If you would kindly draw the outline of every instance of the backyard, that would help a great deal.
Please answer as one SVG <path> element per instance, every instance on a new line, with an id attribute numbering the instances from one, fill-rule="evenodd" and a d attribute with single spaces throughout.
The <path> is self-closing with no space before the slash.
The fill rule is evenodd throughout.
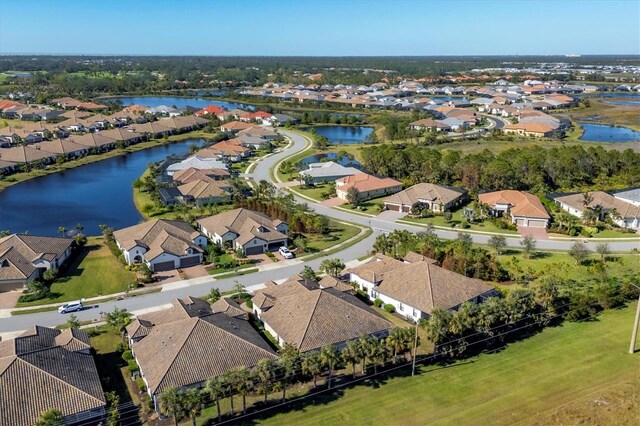
<path id="1" fill-rule="evenodd" d="M 103 241 L 101 237 L 90 237 L 86 246 L 73 256 L 66 270 L 62 271 L 61 277 L 56 280 L 51 286 L 51 293 L 49 297 L 31 302 L 17 304 L 18 307 L 34 306 L 100 296 L 126 291 L 129 284 L 136 282 L 136 273 L 125 270 L 124 266 L 117 260 Z"/>
<path id="2" fill-rule="evenodd" d="M 446 366 L 422 366 L 417 377 L 405 376 L 387 377 L 361 385 L 314 397 L 280 409 L 287 412 L 279 414 L 268 412 L 265 419 L 254 419 L 256 423 L 309 425 L 321 423 L 327 425 L 362 424 L 391 424 L 397 420 L 397 413 L 403 413 L 403 424 L 550 424 L 561 419 L 567 423 L 600 424 L 634 424 L 634 413 L 639 411 L 640 372 L 637 355 L 629 355 L 626 350 L 635 305 L 622 309 L 605 312 L 593 321 L 578 323 L 565 323 L 560 326 L 547 329 L 534 337 L 510 345 L 497 353 L 487 354 Z"/>

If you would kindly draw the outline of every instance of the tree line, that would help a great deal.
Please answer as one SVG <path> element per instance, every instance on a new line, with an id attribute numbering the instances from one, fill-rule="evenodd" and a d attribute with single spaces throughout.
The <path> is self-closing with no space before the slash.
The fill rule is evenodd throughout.
<path id="1" fill-rule="evenodd" d="M 640 175 L 640 155 L 629 149 L 623 151 L 607 150 L 601 147 L 563 146 L 546 149 L 540 147 L 514 148 L 495 154 L 486 149 L 482 152 L 465 155 L 458 151 L 452 150 L 445 151 L 412 145 L 394 145 L 385 144 L 361 149 L 361 162 L 365 168 L 374 173 L 397 179 L 408 185 L 424 182 L 459 186 L 466 189 L 472 194 L 484 191 L 507 189 L 525 190 L 540 194 L 544 194 L 556 191 L 577 191 L 628 187 L 636 184 Z"/>

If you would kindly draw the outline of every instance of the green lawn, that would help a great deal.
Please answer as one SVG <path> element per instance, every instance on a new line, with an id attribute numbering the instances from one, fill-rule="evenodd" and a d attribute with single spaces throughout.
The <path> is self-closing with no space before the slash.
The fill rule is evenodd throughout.
<path id="1" fill-rule="evenodd" d="M 27 303 L 18 303 L 17 307 L 33 306 L 99 296 L 126 291 L 129 284 L 135 282 L 136 273 L 125 270 L 123 265 L 115 258 L 107 246 L 102 243 L 102 238 L 96 237 L 89 239 L 87 247 L 75 254 L 66 270 L 62 272 L 62 276 L 51 286 L 51 297 Z"/>
<path id="2" fill-rule="evenodd" d="M 631 355 L 627 353 L 630 326 L 634 316 L 635 304 L 624 309 L 605 312 L 595 321 L 579 323 L 568 323 L 548 329 L 532 338 L 512 344 L 498 353 L 481 355 L 446 367 L 434 366 L 421 367 L 419 376 L 385 378 L 379 386 L 365 385 L 338 391 L 338 395 L 322 395 L 306 401 L 305 405 L 291 405 L 277 410 L 286 412 L 256 422 L 261 424 L 330 425 L 367 424 L 452 424 L 467 425 L 532 424 L 555 424 L 544 419 L 554 417 L 568 406 L 586 407 L 567 419 L 566 425 L 577 423 L 571 419 L 580 416 L 589 419 L 605 417 L 600 424 L 633 424 L 634 409 L 638 408 L 638 398 L 632 394 L 615 405 L 597 403 L 599 397 L 630 386 L 637 391 L 640 380 L 640 354 Z M 580 424 L 594 424 L 588 420 Z"/>
<path id="3" fill-rule="evenodd" d="M 444 216 L 435 216 L 428 218 L 412 218 L 406 217 L 402 219 L 411 222 L 423 224 L 427 224 L 430 223 L 435 226 L 446 227 L 454 227 L 457 229 L 462 229 L 459 225 L 464 220 L 463 213 L 464 207 L 452 212 L 452 218 L 450 222 L 445 221 Z M 517 234 L 517 231 L 505 229 L 501 229 L 497 227 L 489 220 L 485 220 L 484 222 L 469 224 L 469 228 L 465 228 L 469 230 L 510 234 Z"/>
<path id="4" fill-rule="evenodd" d="M 357 235 L 361 231 L 357 227 L 332 221 L 329 221 L 330 232 L 328 235 L 314 234 L 306 234 L 308 245 L 307 252 L 315 252 L 323 250 L 339 244 Z"/>
<path id="5" fill-rule="evenodd" d="M 325 183 L 323 184 L 319 184 L 313 187 L 296 186 L 291 189 L 317 201 L 321 202 L 326 200 L 326 198 L 322 197 L 322 193 L 327 192 L 329 188 L 329 184 Z"/>
<path id="6" fill-rule="evenodd" d="M 119 343 L 124 342 L 123 338 L 106 326 L 102 326 L 91 330 L 90 337 L 91 346 L 95 349 L 95 358 L 96 364 L 105 392 L 115 391 L 120 397 L 120 402 L 123 403 L 132 400 L 132 395 L 136 396 L 134 389 L 135 384 L 130 380 L 126 362 L 121 357 L 121 353 L 116 351 Z M 134 402 L 138 403 L 137 398 Z"/>

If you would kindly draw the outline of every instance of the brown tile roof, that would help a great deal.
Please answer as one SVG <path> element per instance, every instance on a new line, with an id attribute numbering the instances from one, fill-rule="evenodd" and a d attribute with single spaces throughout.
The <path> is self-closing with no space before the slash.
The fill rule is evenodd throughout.
<path id="1" fill-rule="evenodd" d="M 239 366 L 252 367 L 264 358 L 277 359 L 276 354 L 247 321 L 219 313 L 215 313 L 207 316 L 184 319 L 156 326 L 145 338 L 133 345 L 133 350 L 146 380 L 152 393 L 157 394 L 170 387 L 181 387 L 203 382 L 209 378 L 221 375 L 231 369 Z"/>
<path id="2" fill-rule="evenodd" d="M 105 407 L 105 400 L 95 363 L 91 354 L 78 351 L 88 349 L 88 336 L 81 330 L 63 331 L 36 326 L 18 338 L 1 342 L 3 347 L 14 347 L 13 353 L 3 352 L 0 356 L 0 425 L 31 425 L 37 421 L 41 412 L 53 407 L 60 409 L 65 416 Z"/>
<path id="3" fill-rule="evenodd" d="M 589 208 L 593 208 L 599 205 L 600 206 L 607 210 L 611 210 L 615 209 L 623 218 L 627 218 L 640 217 L 640 206 L 636 206 L 619 199 L 603 191 L 595 191 L 589 193 L 593 200 L 588 205 Z M 582 193 L 578 193 L 554 197 L 556 201 L 561 202 L 570 206 L 581 212 L 584 211 L 584 198 Z"/>
<path id="4" fill-rule="evenodd" d="M 402 204 L 412 206 L 422 201 L 435 202 L 445 205 L 463 196 L 465 192 L 461 189 L 428 183 L 420 183 L 411 187 L 392 195 L 384 200 L 385 203 L 398 204 Z"/>
<path id="5" fill-rule="evenodd" d="M 128 127 L 132 129 L 136 132 L 144 134 L 145 133 L 154 134 L 159 134 L 170 133 L 174 131 L 174 128 L 161 124 L 157 122 L 149 122 L 141 124 L 133 124 Z"/>
<path id="6" fill-rule="evenodd" d="M 328 275 L 321 279 L 318 283 L 321 288 L 334 288 L 339 291 L 344 292 L 349 292 L 351 293 L 355 291 L 352 286 L 342 281 Z"/>
<path id="7" fill-rule="evenodd" d="M 97 148 L 102 146 L 114 144 L 117 140 L 114 138 L 109 136 L 109 134 L 104 132 L 95 132 L 91 133 L 87 133 L 79 136 L 73 136 L 68 139 L 77 144 L 83 145 L 87 147 Z"/>
<path id="8" fill-rule="evenodd" d="M 538 198 L 532 194 L 526 192 L 514 190 L 503 190 L 478 195 L 478 198 L 481 203 L 486 204 L 493 208 L 498 204 L 508 204 L 510 207 L 510 211 L 513 216 L 540 218 L 549 219 L 549 215 Z"/>
<path id="9" fill-rule="evenodd" d="M 237 121 L 231 121 L 233 122 L 225 123 L 220 126 L 223 131 L 238 131 L 251 128 L 258 127 L 260 127 L 254 124 Z"/>
<path id="10" fill-rule="evenodd" d="M 470 278 L 438 266 L 429 262 L 415 262 L 382 274 L 379 285 L 375 286 L 376 291 L 402 303 L 416 308 L 425 313 L 430 313 L 434 308 L 451 309 L 467 301 L 495 289 L 478 280 Z"/>
<path id="11" fill-rule="evenodd" d="M 541 134 L 545 134 L 555 130 L 559 127 L 547 122 L 527 122 L 529 123 L 524 123 L 508 124 L 504 129 L 509 129 L 522 130 L 526 132 L 536 133 Z"/>
<path id="12" fill-rule="evenodd" d="M 198 252 L 204 251 L 192 241 L 201 234 L 185 222 L 169 220 L 159 219 L 153 220 L 129 227 L 114 232 L 114 236 L 121 246 L 128 250 L 138 245 L 149 249 L 144 258 L 148 260 L 153 259 L 164 252 L 175 254 L 177 256 L 184 256 L 187 248 L 191 248 Z"/>
<path id="13" fill-rule="evenodd" d="M 194 181 L 213 181 L 217 177 L 227 177 L 231 175 L 227 170 L 221 169 L 201 169 L 189 168 L 184 170 L 176 171 L 172 176 L 173 180 L 185 184 Z"/>
<path id="14" fill-rule="evenodd" d="M 213 313 L 212 308 L 206 300 L 188 296 L 183 299 L 174 299 L 171 303 L 172 307 L 140 315 L 130 324 L 126 328 L 127 335 L 132 339 L 137 339 L 146 336 L 151 330 L 155 326 L 194 317 L 204 316 Z"/>
<path id="15" fill-rule="evenodd" d="M 244 318 L 248 316 L 247 312 L 243 310 L 237 302 L 231 298 L 223 297 L 211 305 L 213 312 L 219 313 L 217 312 L 223 313 L 229 316 L 236 317 L 242 317 Z"/>
<path id="16" fill-rule="evenodd" d="M 32 263 L 41 258 L 49 261 L 60 258 L 66 250 L 73 245 L 73 240 L 69 238 L 51 237 L 44 237 L 38 236 L 13 234 L 0 239 L 0 282 L 4 280 L 26 279 L 32 275 L 37 269 Z"/>
<path id="17" fill-rule="evenodd" d="M 198 220 L 198 224 L 209 231 L 221 236 L 229 232 L 235 233 L 241 245 L 255 237 L 257 237 L 265 241 L 275 241 L 288 238 L 287 236 L 275 229 L 282 222 L 278 220 L 273 220 L 264 214 L 242 208 L 239 208 L 212 216 Z M 264 229 L 261 232 L 260 228 Z"/>
<path id="18" fill-rule="evenodd" d="M 346 191 L 352 187 L 356 187 L 360 192 L 364 192 L 379 189 L 387 188 L 397 186 L 401 186 L 402 183 L 390 178 L 379 178 L 375 176 L 364 173 L 359 173 L 361 174 L 351 175 L 338 179 L 337 182 L 341 182 L 345 184 L 338 187 L 341 191 Z"/>
<path id="19" fill-rule="evenodd" d="M 223 198 L 225 197 L 229 197 L 231 192 L 231 187 L 226 181 L 206 180 L 193 180 L 188 183 L 178 186 L 177 188 L 183 196 L 189 196 L 195 199 L 203 199 L 215 197 Z"/>
<path id="20" fill-rule="evenodd" d="M 145 136 L 138 132 L 132 131 L 122 128 L 115 128 L 111 129 L 105 130 L 98 132 L 98 133 L 106 137 L 111 138 L 117 141 L 127 141 L 135 139 L 143 138 Z"/>
<path id="21" fill-rule="evenodd" d="M 4 148 L 0 148 L 0 159 L 7 161 L 19 163 L 25 163 L 55 157 L 55 154 L 37 149 L 30 146 L 14 146 L 16 147 Z"/>
<path id="22" fill-rule="evenodd" d="M 357 275 L 362 278 L 370 282 L 377 282 L 383 273 L 405 266 L 405 263 L 388 256 L 379 253 L 374 255 L 372 259 L 361 265 L 356 267 L 347 269 L 346 272 Z"/>
<path id="23" fill-rule="evenodd" d="M 407 252 L 407 253 L 403 259 L 404 261 L 408 263 L 425 262 L 436 264 L 437 262 L 436 260 L 414 252 Z"/>
<path id="24" fill-rule="evenodd" d="M 292 343 L 303 352 L 318 349 L 327 345 L 335 344 L 357 338 L 364 334 L 375 334 L 392 328 L 393 324 L 377 314 L 365 304 L 351 294 L 332 288 L 321 289 L 319 288 L 311 289 L 301 286 L 303 289 L 292 294 L 288 293 L 275 298 L 273 305 L 261 314 L 261 319 L 273 329 L 284 342 Z"/>
<path id="25" fill-rule="evenodd" d="M 54 139 L 54 140 L 36 143 L 32 144 L 33 148 L 39 149 L 43 151 L 58 154 L 72 154 L 78 152 L 84 151 L 88 149 L 88 147 L 84 145 L 76 143 L 72 140 L 68 139 Z"/>

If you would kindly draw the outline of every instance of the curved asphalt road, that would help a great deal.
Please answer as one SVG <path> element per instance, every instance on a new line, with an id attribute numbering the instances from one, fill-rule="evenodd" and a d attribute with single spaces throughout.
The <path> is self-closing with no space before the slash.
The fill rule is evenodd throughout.
<path id="1" fill-rule="evenodd" d="M 248 287 L 259 285 L 268 280 L 281 280 L 300 272 L 303 266 L 299 261 L 292 265 L 232 278 L 218 280 L 204 278 L 188 285 L 183 282 L 165 285 L 164 291 L 100 304 L 99 306 L 76 313 L 80 321 L 98 320 L 101 312 L 110 312 L 116 307 L 124 308 L 132 312 L 156 309 L 168 304 L 177 297 L 206 295 L 213 286 L 223 291 L 231 290 L 237 281 Z M 396 229 L 418 232 L 425 228 L 397 223 L 391 221 L 367 217 L 309 202 L 296 196 L 298 202 L 306 203 L 315 211 L 338 220 L 342 220 L 373 228 L 374 233 L 365 239 L 330 256 L 339 258 L 346 262 L 356 259 L 370 252 L 376 236 L 381 232 L 389 232 Z M 36 324 L 46 326 L 54 326 L 64 323 L 67 317 L 54 311 L 21 315 L 0 319 L 0 333 L 9 333 L 24 330 Z M 264 179 L 271 182 L 270 170 L 276 163 L 305 148 L 307 143 L 304 137 L 297 133 L 285 130 L 280 131 L 294 142 L 286 150 L 260 160 L 252 174 L 255 181 Z M 573 243 L 569 241 L 548 240 L 539 240 L 536 246 L 541 249 L 568 250 Z M 640 247 L 638 241 L 617 241 L 608 243 L 613 251 L 626 251 Z M 457 239 L 458 232 L 439 229 L 435 231 L 439 237 L 446 239 Z M 476 243 L 487 244 L 489 235 L 470 234 Z M 507 245 L 519 248 L 520 236 L 507 237 Z M 322 259 L 320 258 L 304 263 L 317 270 Z"/>

